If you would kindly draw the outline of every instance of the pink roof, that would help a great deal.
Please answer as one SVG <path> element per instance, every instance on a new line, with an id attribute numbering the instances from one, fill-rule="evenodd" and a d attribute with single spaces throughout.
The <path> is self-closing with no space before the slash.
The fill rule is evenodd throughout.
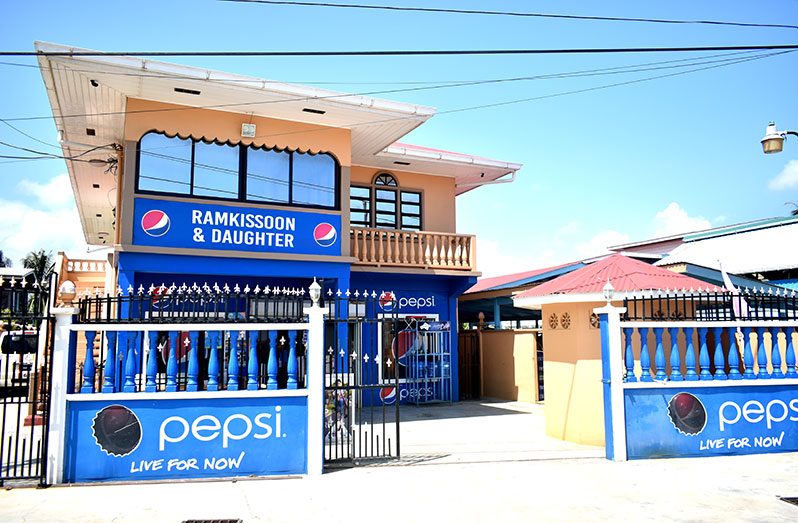
<path id="1" fill-rule="evenodd" d="M 604 259 L 551 280 L 515 296 L 515 298 L 520 298 L 558 294 L 584 294 L 601 293 L 608 279 L 617 293 L 647 290 L 663 290 L 690 289 L 697 290 L 710 287 L 705 282 L 664 269 L 619 254 L 615 254 Z"/>
<path id="2" fill-rule="evenodd" d="M 468 289 L 465 293 L 466 294 L 479 292 L 514 282 L 524 280 L 542 274 L 572 265 L 579 262 L 571 262 L 551 267 L 536 269 L 528 271 L 506 275 L 487 278 L 480 278 L 475 285 Z"/>

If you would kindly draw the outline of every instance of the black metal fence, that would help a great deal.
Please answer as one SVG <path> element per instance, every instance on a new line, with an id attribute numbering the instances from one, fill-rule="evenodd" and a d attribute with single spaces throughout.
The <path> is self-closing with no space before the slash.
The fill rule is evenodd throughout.
<path id="1" fill-rule="evenodd" d="M 312 305 L 306 289 L 272 288 L 226 287 L 172 286 L 155 287 L 134 289 L 130 288 L 125 293 L 120 289 L 116 295 L 91 295 L 80 298 L 78 302 L 78 323 L 102 323 L 109 324 L 134 323 L 271 323 L 304 321 L 304 308 Z"/>
<path id="2" fill-rule="evenodd" d="M 627 310 L 624 316 L 624 320 L 637 321 L 716 321 L 783 320 L 798 319 L 798 295 L 795 291 L 783 290 L 776 292 L 771 290 L 747 291 L 733 294 L 727 292 L 675 293 L 658 293 L 637 297 L 626 298 L 623 303 Z"/>
<path id="3" fill-rule="evenodd" d="M 52 324 L 49 317 L 49 293 L 39 285 L 22 279 L 0 279 L 0 304 L 0 486 L 32 482 L 42 485 L 46 482 L 46 462 L 50 393 Z M 54 277 L 49 288 L 55 288 Z"/>

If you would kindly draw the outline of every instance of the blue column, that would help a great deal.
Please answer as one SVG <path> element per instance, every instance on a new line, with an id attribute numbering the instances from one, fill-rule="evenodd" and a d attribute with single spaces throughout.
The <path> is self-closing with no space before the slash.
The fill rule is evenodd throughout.
<path id="1" fill-rule="evenodd" d="M 771 361 L 773 370 L 772 375 L 773 378 L 783 378 L 784 374 L 781 367 L 782 362 L 781 355 L 778 343 L 778 335 L 780 328 L 776 327 L 770 328 L 771 338 Z"/>
<path id="2" fill-rule="evenodd" d="M 663 328 L 655 327 L 654 331 L 656 343 L 655 352 L 655 362 L 657 370 L 656 373 L 656 379 L 660 380 L 664 380 L 668 377 L 665 371 L 665 357 L 662 342 Z"/>
<path id="3" fill-rule="evenodd" d="M 757 357 L 758 373 L 758 379 L 770 379 L 770 376 L 767 370 L 767 358 L 764 337 L 766 330 L 764 327 L 758 327 L 756 330 L 758 341 Z"/>
<path id="4" fill-rule="evenodd" d="M 614 438 L 612 421 L 613 419 L 613 412 L 611 398 L 611 358 L 619 356 L 616 354 L 612 354 L 609 339 L 608 314 L 599 314 L 600 328 L 601 349 L 602 371 L 602 384 L 604 415 L 605 445 L 605 457 L 608 459 L 614 459 Z M 641 381 L 645 381 L 644 377 L 648 376 L 648 381 L 651 381 L 650 373 L 645 369 L 641 377 Z M 642 349 L 641 351 L 641 364 L 642 362 Z"/>
<path id="5" fill-rule="evenodd" d="M 641 367 L 641 373 L 640 382 L 651 382 L 653 381 L 650 370 L 650 355 L 648 347 L 648 328 L 639 328 L 638 331 L 640 335 L 641 347 L 640 361 Z"/>
<path id="6" fill-rule="evenodd" d="M 258 381 L 259 365 L 257 355 L 258 331 L 249 331 L 249 347 L 247 368 L 248 372 L 247 390 L 259 390 L 259 385 Z"/>
<path id="7" fill-rule="evenodd" d="M 634 374 L 634 358 L 632 344 L 632 337 L 634 330 L 633 328 L 624 328 L 625 344 L 625 352 L 624 356 L 625 360 L 625 375 L 624 380 L 627 382 L 636 382 L 637 380 Z"/>
<path id="8" fill-rule="evenodd" d="M 796 372 L 796 356 L 793 338 L 793 333 L 794 327 L 785 327 L 784 331 L 786 336 L 786 340 L 787 344 L 786 349 L 786 355 L 785 359 L 787 366 L 786 378 L 794 378 L 798 376 L 798 372 Z"/>
<path id="9" fill-rule="evenodd" d="M 727 328 L 727 332 L 729 340 L 729 351 L 728 362 L 730 369 L 728 378 L 732 380 L 741 380 L 742 376 L 739 370 L 739 350 L 734 328 Z"/>
<path id="10" fill-rule="evenodd" d="M 668 329 L 669 331 L 671 343 L 670 360 L 671 370 L 670 381 L 682 381 L 683 377 L 681 371 L 681 364 L 678 343 L 678 337 L 679 327 L 673 327 Z"/>
<path id="11" fill-rule="evenodd" d="M 208 368 L 208 383 L 207 390 L 212 391 L 219 391 L 219 366 L 218 347 L 220 336 L 220 331 L 209 331 L 208 333 L 210 349 Z"/>
<path id="12" fill-rule="evenodd" d="M 277 331 L 271 330 L 268 333 L 268 349 L 267 372 L 267 390 L 278 390 L 278 384 L 277 377 L 278 369 L 278 357 L 277 353 L 278 349 L 277 340 Z"/>
<path id="13" fill-rule="evenodd" d="M 189 334 L 190 343 L 188 359 L 187 380 L 186 391 L 198 391 L 198 374 L 199 370 L 198 359 L 199 331 L 190 331 Z"/>
<path id="14" fill-rule="evenodd" d="M 493 299 L 493 306 L 494 328 L 498 330 L 501 328 L 501 322 L 500 305 L 498 299 Z"/>
<path id="15" fill-rule="evenodd" d="M 116 359 L 116 355 L 117 333 L 114 331 L 106 331 L 107 351 L 104 369 L 104 381 L 102 387 L 102 393 L 111 393 L 116 392 L 115 381 Z"/>
<path id="16" fill-rule="evenodd" d="M 137 338 L 134 333 L 129 333 L 126 342 L 126 353 L 124 371 L 124 383 L 122 388 L 123 392 L 136 392 L 135 376 L 136 374 L 136 361 L 135 350 Z M 121 349 L 125 350 L 124 345 Z"/>
<path id="17" fill-rule="evenodd" d="M 686 344 L 685 364 L 686 368 L 685 379 L 687 381 L 698 381 L 699 377 L 695 370 L 696 364 L 696 360 L 695 349 L 693 341 L 693 333 L 694 329 L 690 327 L 684 328 Z"/>
<path id="18" fill-rule="evenodd" d="M 230 345 L 228 367 L 228 373 L 227 390 L 239 390 L 238 377 L 239 379 L 240 368 L 238 360 L 238 349 L 239 331 L 233 329 L 230 333 Z"/>
<path id="19" fill-rule="evenodd" d="M 750 337 L 752 329 L 749 327 L 742 327 L 741 329 L 744 338 L 743 357 L 744 368 L 743 377 L 745 379 L 756 379 L 756 376 L 753 371 L 754 365 L 754 358 L 750 340 Z"/>
<path id="20" fill-rule="evenodd" d="M 86 345 L 86 351 L 83 370 L 83 380 L 80 391 L 82 393 L 94 393 L 95 368 L 94 355 L 94 340 L 96 335 L 96 331 L 85 331 Z"/>
<path id="21" fill-rule="evenodd" d="M 289 340 L 289 352 L 287 364 L 287 371 L 288 375 L 287 386 L 288 389 L 297 389 L 297 354 L 296 356 L 297 331 L 293 330 L 288 332 Z"/>
<path id="22" fill-rule="evenodd" d="M 115 389 L 118 391 L 122 391 L 124 386 L 126 365 L 128 358 L 128 354 L 127 349 L 131 333 L 126 331 L 120 331 L 117 335 L 117 359 L 115 369 L 115 378 L 116 376 Z"/>
<path id="23" fill-rule="evenodd" d="M 179 333 L 176 331 L 169 331 L 169 350 L 166 369 L 166 392 L 177 392 L 177 375 L 178 369 L 176 353 L 179 342 Z"/>
<path id="24" fill-rule="evenodd" d="M 146 375 L 145 392 L 157 392 L 157 380 L 158 350 L 157 343 L 159 332 L 157 331 L 149 331 L 149 351 L 147 360 Z"/>
<path id="25" fill-rule="evenodd" d="M 722 345 L 722 337 L 723 327 L 713 327 L 713 332 L 715 343 L 715 348 L 713 356 L 713 362 L 716 368 L 714 376 L 715 380 L 726 380 L 727 378 L 725 371 L 725 360 Z"/>
<path id="26" fill-rule="evenodd" d="M 699 376 L 701 380 L 712 380 L 713 378 L 710 372 L 710 359 L 707 344 L 707 339 L 708 328 L 702 327 L 698 328 L 700 346 L 699 351 L 699 358 L 700 372 Z"/>

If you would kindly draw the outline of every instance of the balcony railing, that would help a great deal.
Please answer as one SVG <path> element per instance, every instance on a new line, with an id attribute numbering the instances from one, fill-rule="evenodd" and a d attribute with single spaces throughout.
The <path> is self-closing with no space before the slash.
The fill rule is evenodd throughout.
<path id="1" fill-rule="evenodd" d="M 350 232 L 351 242 L 351 255 L 357 259 L 357 264 L 382 267 L 395 266 L 468 271 L 476 271 L 476 236 L 422 231 L 423 232 L 353 227 Z"/>

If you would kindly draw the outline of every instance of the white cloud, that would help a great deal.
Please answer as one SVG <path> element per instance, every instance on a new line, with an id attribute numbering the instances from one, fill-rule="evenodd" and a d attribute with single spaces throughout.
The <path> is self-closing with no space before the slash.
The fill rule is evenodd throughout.
<path id="1" fill-rule="evenodd" d="M 526 257 L 513 254 L 513 249 L 504 249 L 496 242 L 480 236 L 477 242 L 477 270 L 482 272 L 482 277 L 487 277 L 511 274 L 549 266 L 557 264 L 554 251 L 550 249 L 545 249 L 532 257 Z"/>
<path id="2" fill-rule="evenodd" d="M 54 177 L 44 184 L 23 179 L 19 182 L 17 186 L 20 191 L 37 199 L 42 206 L 52 209 L 70 207 L 74 207 L 74 198 L 71 183 L 67 174 L 63 174 Z"/>
<path id="3" fill-rule="evenodd" d="M 618 231 L 612 230 L 604 230 L 595 235 L 587 241 L 576 244 L 575 249 L 581 259 L 589 258 L 609 253 L 607 247 L 630 242 L 629 236 Z"/>
<path id="4" fill-rule="evenodd" d="M 5 256 L 11 259 L 15 266 L 21 266 L 21 260 L 29 251 L 41 249 L 51 251 L 54 255 L 59 251 L 64 251 L 76 257 L 84 257 L 87 249 L 72 191 L 67 175 L 59 175 L 44 184 L 23 180 L 17 186 L 22 193 L 34 196 L 30 202 L 23 202 L 0 199 L 0 208 L 2 212 L 0 223 L 0 248 Z"/>
<path id="5" fill-rule="evenodd" d="M 671 202 L 665 209 L 657 213 L 654 218 L 654 237 L 667 236 L 707 229 L 712 227 L 710 220 L 699 216 L 690 216 L 677 202 Z"/>
<path id="6" fill-rule="evenodd" d="M 772 190 L 778 190 L 798 188 L 798 160 L 790 160 L 778 175 L 769 182 L 768 187 Z"/>

